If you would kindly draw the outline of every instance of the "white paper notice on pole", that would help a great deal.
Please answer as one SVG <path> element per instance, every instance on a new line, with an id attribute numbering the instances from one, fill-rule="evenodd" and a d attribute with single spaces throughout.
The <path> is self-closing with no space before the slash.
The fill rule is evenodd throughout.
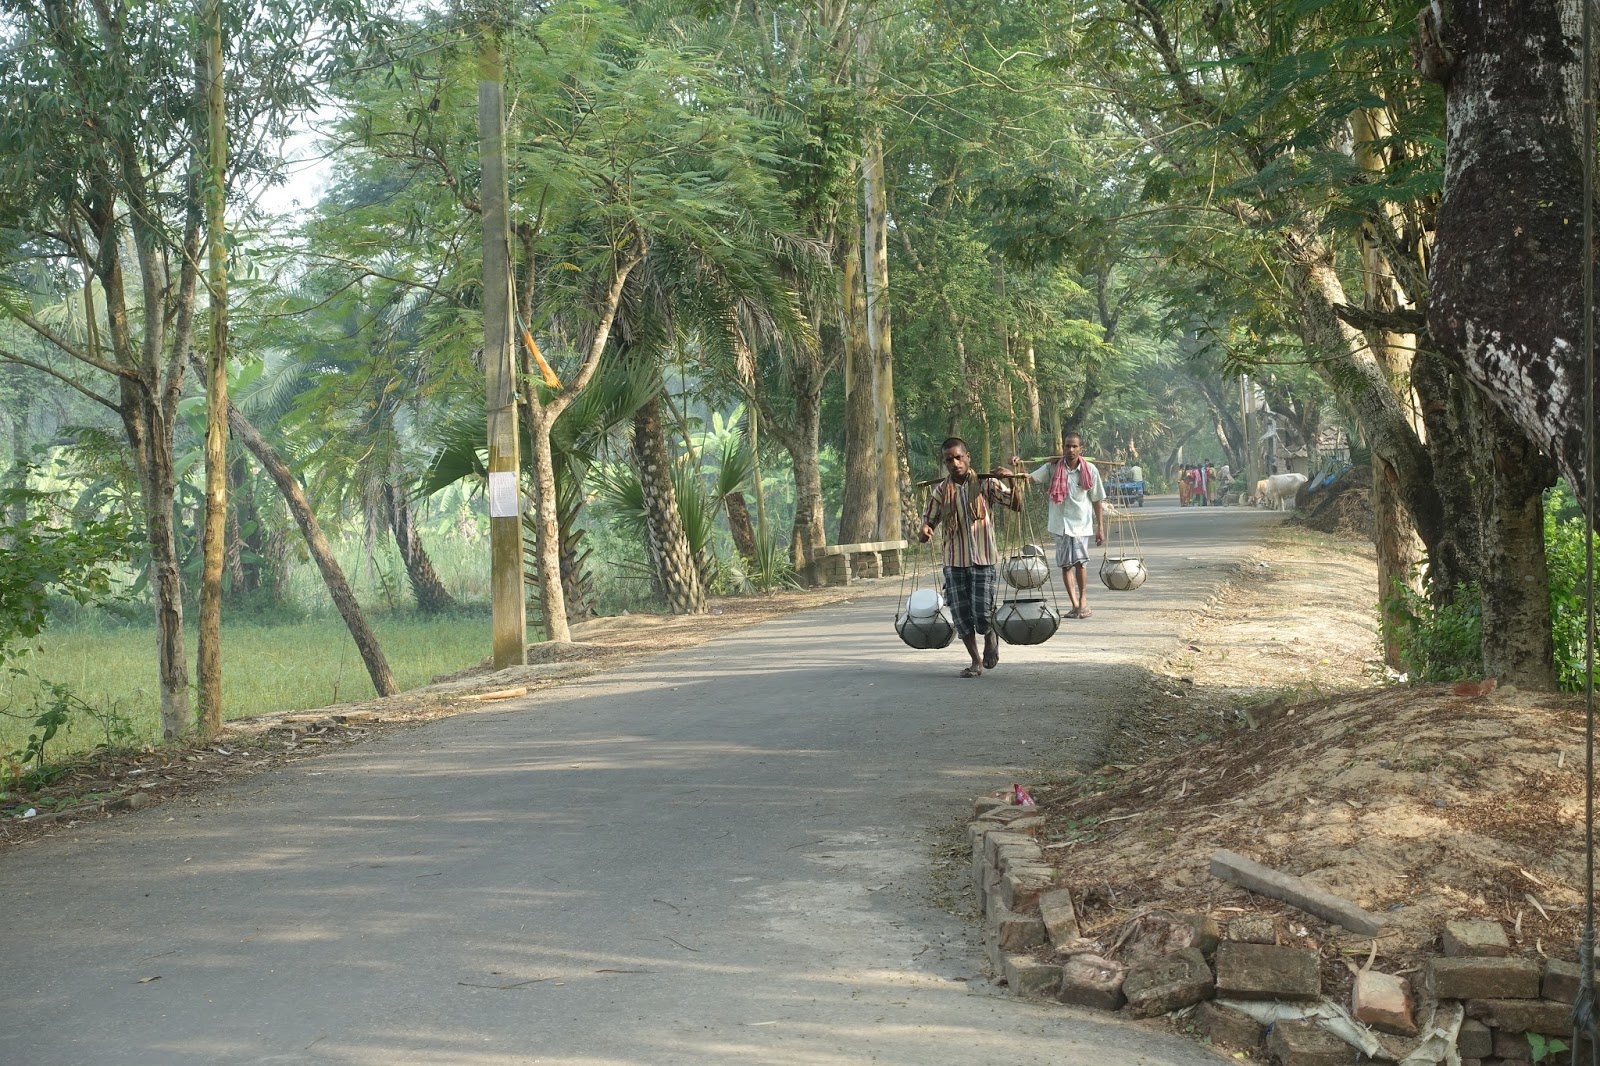
<path id="1" fill-rule="evenodd" d="M 489 505 L 491 518 L 514 518 L 520 515 L 517 479 L 513 472 L 505 471 L 489 472 Z"/>

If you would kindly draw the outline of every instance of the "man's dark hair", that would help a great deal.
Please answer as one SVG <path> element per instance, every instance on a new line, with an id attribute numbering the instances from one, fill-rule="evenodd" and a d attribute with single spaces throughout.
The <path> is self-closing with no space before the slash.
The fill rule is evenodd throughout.
<path id="1" fill-rule="evenodd" d="M 1081 433 L 1075 430 L 1064 430 L 1062 436 L 1062 444 L 1064 448 L 1068 439 L 1077 439 L 1081 446 L 1083 439 Z"/>
<path id="2" fill-rule="evenodd" d="M 970 450 L 965 440 L 959 437 L 949 437 L 941 444 L 940 449 L 941 453 L 951 448 L 959 446 L 963 451 L 970 455 Z"/>

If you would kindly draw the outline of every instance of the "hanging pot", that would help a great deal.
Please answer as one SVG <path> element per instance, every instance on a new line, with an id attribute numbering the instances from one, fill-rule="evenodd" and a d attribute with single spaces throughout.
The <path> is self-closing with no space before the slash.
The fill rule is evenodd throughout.
<path id="1" fill-rule="evenodd" d="M 1129 591 L 1137 589 L 1143 585 L 1148 575 L 1142 558 L 1136 557 L 1108 558 L 1103 561 L 1100 570 L 1100 578 L 1107 588 L 1116 591 Z"/>
<path id="2" fill-rule="evenodd" d="M 1007 559 L 1001 569 L 1006 581 L 1012 588 L 1023 590 L 1039 588 L 1048 582 L 1050 575 L 1049 566 L 1041 556 L 1027 553 L 1025 548 L 1024 553 Z"/>
<path id="3" fill-rule="evenodd" d="M 1042 597 L 1031 597 L 1003 601 L 997 606 L 992 619 L 994 627 L 1002 639 L 1012 645 L 1033 645 L 1043 643 L 1055 634 L 1060 624 L 1060 614 Z"/>
<path id="4" fill-rule="evenodd" d="M 951 643 L 955 634 L 955 628 L 948 610 L 941 606 L 929 615 L 920 616 L 904 611 L 896 618 L 895 628 L 902 641 L 911 648 L 922 650 L 942 649 Z"/>

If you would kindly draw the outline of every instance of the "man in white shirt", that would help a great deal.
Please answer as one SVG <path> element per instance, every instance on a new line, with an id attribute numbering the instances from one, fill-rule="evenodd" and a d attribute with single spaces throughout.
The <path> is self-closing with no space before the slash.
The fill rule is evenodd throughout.
<path id="1" fill-rule="evenodd" d="M 1049 486 L 1048 530 L 1054 535 L 1056 558 L 1071 606 L 1066 618 L 1089 618 L 1092 613 L 1086 602 L 1088 539 L 1092 535 L 1097 546 L 1104 543 L 1103 481 L 1092 464 L 1083 458 L 1081 436 L 1070 431 L 1063 438 L 1064 454 L 1059 460 L 1039 466 L 1028 475 L 1034 482 Z M 1013 457 L 1013 466 L 1022 463 L 1021 457 Z"/>

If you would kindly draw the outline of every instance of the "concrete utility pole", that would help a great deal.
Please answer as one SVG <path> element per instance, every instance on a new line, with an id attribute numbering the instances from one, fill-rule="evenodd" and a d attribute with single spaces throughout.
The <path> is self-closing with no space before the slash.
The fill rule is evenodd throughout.
<path id="1" fill-rule="evenodd" d="M 511 322 L 508 197 L 505 146 L 502 52 L 498 27 L 484 26 L 479 61 L 479 109 L 483 251 L 483 301 L 490 522 L 493 659 L 496 669 L 526 663 L 526 605 L 522 567 L 523 558 L 518 427 Z"/>

